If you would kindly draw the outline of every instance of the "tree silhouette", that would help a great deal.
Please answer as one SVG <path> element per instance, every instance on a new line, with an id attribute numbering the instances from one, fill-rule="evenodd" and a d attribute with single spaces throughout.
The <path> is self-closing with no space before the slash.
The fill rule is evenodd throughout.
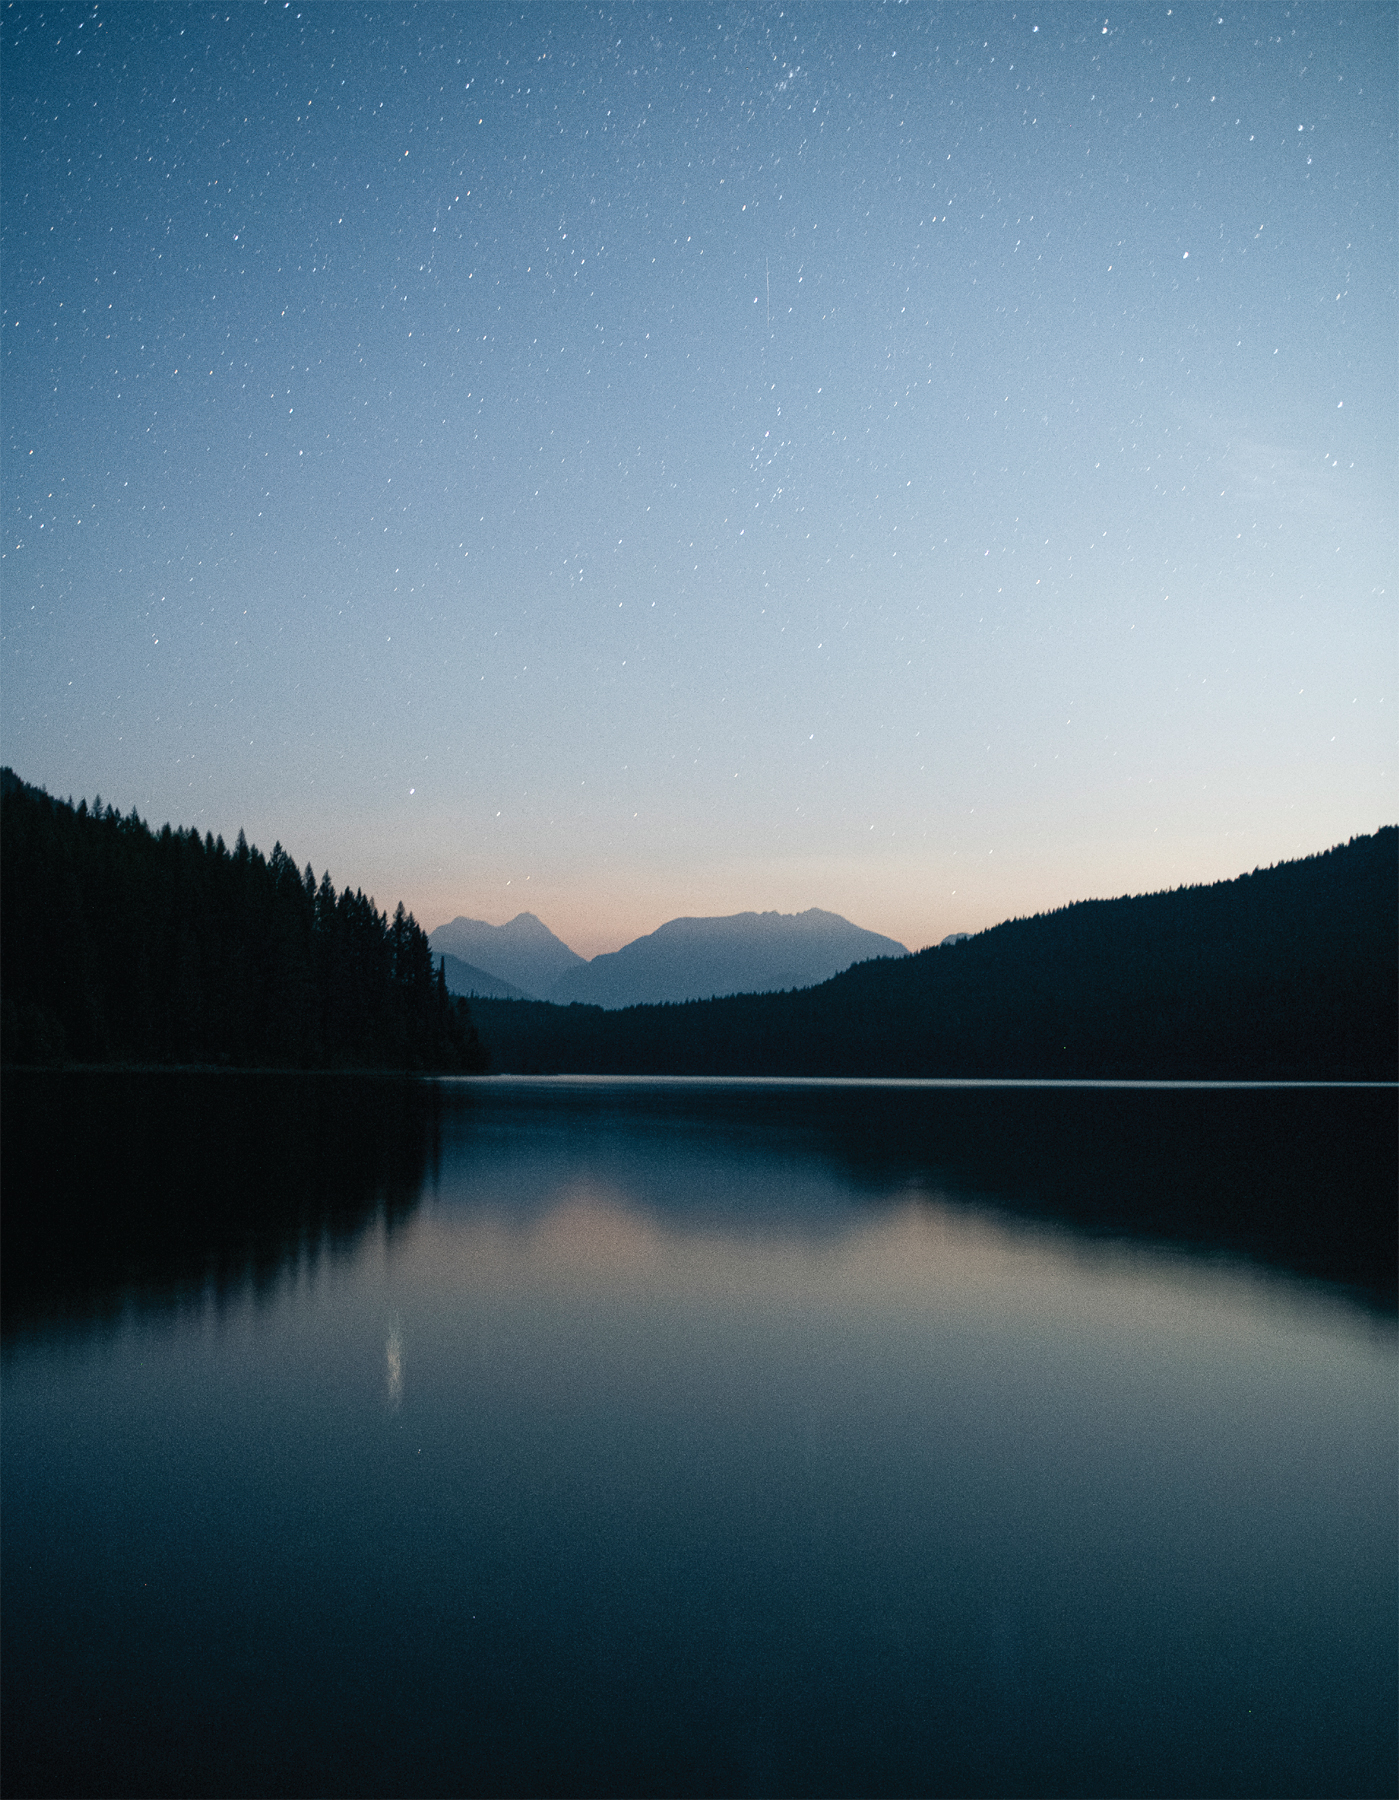
<path id="1" fill-rule="evenodd" d="M 391 923 L 360 891 L 337 893 L 329 875 L 299 870 L 279 842 L 266 858 L 239 833 L 231 854 L 221 838 L 166 826 L 155 834 L 136 815 L 56 800 L 5 770 L 0 776 L 0 900 L 5 924 L 0 946 L 0 1045 L 6 1063 L 111 1062 L 285 1067 L 364 1067 L 479 1072 L 487 1061 L 465 1003 L 447 996 L 424 932 L 400 904 Z"/>

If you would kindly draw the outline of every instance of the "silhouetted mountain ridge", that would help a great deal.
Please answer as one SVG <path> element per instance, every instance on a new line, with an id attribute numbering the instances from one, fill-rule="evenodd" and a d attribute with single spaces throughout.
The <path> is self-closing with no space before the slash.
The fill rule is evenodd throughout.
<path id="1" fill-rule="evenodd" d="M 428 934 L 433 953 L 451 955 L 481 972 L 495 977 L 532 998 L 545 998 L 562 975 L 577 967 L 586 967 L 585 960 L 560 940 L 534 913 L 525 910 L 500 927 L 460 916 Z"/>
<path id="2" fill-rule="evenodd" d="M 448 983 L 454 993 L 503 997 L 489 980 L 514 986 L 519 997 L 599 1005 L 611 1009 L 739 993 L 761 993 L 813 986 L 857 962 L 874 957 L 908 955 L 904 944 L 859 927 L 837 914 L 813 907 L 800 914 L 746 912 L 727 916 L 677 918 L 615 951 L 586 961 L 567 947 L 533 913 L 524 913 L 500 928 L 460 917 L 430 934 L 432 949 L 473 965 L 469 979 L 447 966 Z"/>
<path id="3" fill-rule="evenodd" d="M 1391 826 L 1325 852 L 1218 883 L 1114 900 L 1082 901 L 897 960 L 863 961 L 816 988 L 610 1011 L 580 1006 L 481 1001 L 474 1012 L 497 1070 L 594 1073 L 1005 1078 L 1395 1080 L 1399 1072 L 1399 830 Z"/>
<path id="4" fill-rule="evenodd" d="M 814 907 L 800 914 L 746 912 L 730 916 L 677 918 L 613 953 L 600 955 L 581 968 L 573 968 L 557 981 L 547 997 L 557 1003 L 584 1002 L 611 1008 L 680 1001 L 737 993 L 761 993 L 814 986 L 858 961 L 876 957 L 905 957 L 906 947 L 892 939 L 863 929 L 837 914 Z"/>

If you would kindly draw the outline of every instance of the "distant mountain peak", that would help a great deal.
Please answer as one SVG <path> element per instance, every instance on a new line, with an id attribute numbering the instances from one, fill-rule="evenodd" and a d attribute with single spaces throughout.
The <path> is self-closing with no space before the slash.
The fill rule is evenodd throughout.
<path id="1" fill-rule="evenodd" d="M 909 954 L 904 944 L 856 926 L 837 913 L 814 907 L 799 913 L 747 911 L 730 915 L 678 917 L 611 953 L 587 961 L 570 949 L 533 912 L 523 911 L 500 927 L 460 916 L 430 933 L 431 949 L 466 966 L 448 970 L 462 985 L 457 991 L 487 993 L 510 989 L 522 996 L 567 1004 L 575 1000 L 609 1007 L 815 986 L 858 961 Z"/>
<path id="2" fill-rule="evenodd" d="M 532 912 L 523 911 L 500 927 L 461 916 L 431 932 L 428 940 L 435 954 L 453 956 L 479 973 L 489 974 L 529 998 L 543 998 L 566 971 L 587 966 L 584 960 L 565 944 Z"/>
<path id="3" fill-rule="evenodd" d="M 566 971 L 546 996 L 557 1003 L 580 1001 L 610 1008 L 815 986 L 855 963 L 873 958 L 908 955 L 906 947 L 895 940 L 861 929 L 840 915 L 816 907 L 795 915 L 771 911 L 673 919 L 618 950 Z"/>
<path id="4" fill-rule="evenodd" d="M 532 911 L 525 910 L 520 912 L 504 924 L 496 926 L 482 920 L 472 919 L 460 914 L 447 925 L 436 928 L 441 931 L 457 926 L 464 926 L 490 932 L 513 932 L 518 928 L 526 931 L 531 927 L 536 927 L 551 938 L 555 936 Z"/>

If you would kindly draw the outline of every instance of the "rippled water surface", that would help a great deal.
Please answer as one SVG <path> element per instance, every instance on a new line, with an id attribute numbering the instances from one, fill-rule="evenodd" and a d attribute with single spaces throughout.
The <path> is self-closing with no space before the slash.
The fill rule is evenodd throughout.
<path id="1" fill-rule="evenodd" d="M 1396 1344 L 1393 1293 L 1394 1094 L 525 1082 L 419 1085 L 279 1077 L 67 1077 L 6 1081 L 3 1454 L 4 1786 L 8 1793 L 505 1793 L 1382 1794 L 1396 1779 Z"/>

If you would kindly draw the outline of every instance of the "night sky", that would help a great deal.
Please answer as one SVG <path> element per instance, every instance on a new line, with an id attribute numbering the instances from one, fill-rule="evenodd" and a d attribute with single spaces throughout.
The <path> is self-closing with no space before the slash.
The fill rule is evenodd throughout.
<path id="1" fill-rule="evenodd" d="M 684 914 L 825 906 L 914 946 L 1071 899 L 1207 881 L 1326 846 L 1394 819 L 1396 452 L 1396 8 L 1392 5 L 642 8 L 275 5 L 3 8 L 3 659 L 0 757 L 35 784 L 289 852 L 433 926 L 460 912 L 499 923 L 527 907 L 587 956 Z"/>

